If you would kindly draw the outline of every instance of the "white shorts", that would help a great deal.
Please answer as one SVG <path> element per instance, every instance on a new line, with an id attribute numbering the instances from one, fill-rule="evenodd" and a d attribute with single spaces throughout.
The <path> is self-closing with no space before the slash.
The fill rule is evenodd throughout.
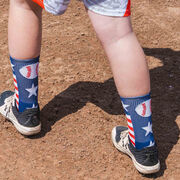
<path id="1" fill-rule="evenodd" d="M 120 17 L 129 16 L 130 14 L 130 0 L 83 0 L 84 4 L 86 7 L 88 9 L 98 14 L 109 16 L 115 16 Z M 55 15 L 59 15 L 64 13 L 66 10 L 70 1 L 71 0 L 44 0 L 44 6 L 46 10 L 47 11 Z"/>

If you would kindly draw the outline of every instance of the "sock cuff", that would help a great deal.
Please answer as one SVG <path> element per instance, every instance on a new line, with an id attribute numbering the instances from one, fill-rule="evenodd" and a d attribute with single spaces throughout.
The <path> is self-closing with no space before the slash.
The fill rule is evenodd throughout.
<path id="1" fill-rule="evenodd" d="M 39 62 L 40 56 L 40 55 L 34 58 L 28 59 L 16 59 L 11 56 L 10 57 L 11 62 L 15 61 L 17 63 L 24 63 L 22 64 L 26 63 L 30 63 Z"/>
<path id="2" fill-rule="evenodd" d="M 151 97 L 151 92 L 148 93 L 148 94 L 140 96 L 132 97 L 124 97 L 120 96 L 120 98 L 122 101 L 126 99 L 127 100 L 135 100 L 141 98 L 146 99 L 150 99 Z"/>

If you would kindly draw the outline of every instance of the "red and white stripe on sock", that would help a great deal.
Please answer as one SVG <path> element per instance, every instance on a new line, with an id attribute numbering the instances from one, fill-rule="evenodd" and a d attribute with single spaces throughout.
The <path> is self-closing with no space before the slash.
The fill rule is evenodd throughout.
<path id="1" fill-rule="evenodd" d="M 13 73 L 13 77 L 15 89 L 15 100 L 17 109 L 19 110 L 19 93 L 18 88 L 16 75 Z"/>
<path id="2" fill-rule="evenodd" d="M 131 119 L 131 116 L 126 114 L 127 121 L 128 125 L 128 129 L 129 135 L 130 140 L 134 147 L 135 147 L 135 138 L 133 126 Z"/>

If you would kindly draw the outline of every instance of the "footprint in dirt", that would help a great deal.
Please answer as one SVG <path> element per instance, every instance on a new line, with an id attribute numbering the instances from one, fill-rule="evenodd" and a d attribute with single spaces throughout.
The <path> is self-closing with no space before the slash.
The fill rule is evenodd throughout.
<path id="1" fill-rule="evenodd" d="M 163 65 L 162 67 L 158 67 L 150 70 L 151 78 L 152 100 L 153 122 L 153 128 L 158 146 L 161 164 L 161 171 L 154 175 L 150 175 L 149 177 L 157 177 L 162 176 L 166 168 L 166 159 L 175 144 L 177 143 L 180 132 L 178 126 L 175 121 L 177 117 L 180 113 L 179 108 L 180 110 L 180 79 L 179 75 L 180 69 L 180 63 L 179 59 L 180 55 L 180 51 L 175 51 L 171 49 L 165 48 L 144 48 L 145 53 L 147 56 L 151 56 L 157 58 L 162 61 Z M 32 138 L 39 138 L 45 136 L 47 132 L 51 131 L 51 127 L 55 122 L 60 120 L 64 117 L 77 111 L 85 106 L 87 102 L 90 102 L 101 108 L 106 112 L 110 114 L 115 115 L 123 114 L 123 110 L 121 104 L 120 99 L 115 86 L 113 78 L 110 78 L 103 83 L 95 82 L 79 82 L 72 85 L 65 90 L 66 91 L 61 92 L 56 96 L 46 105 L 44 107 L 41 112 L 42 128 L 42 132 L 38 135 L 37 135 Z"/>

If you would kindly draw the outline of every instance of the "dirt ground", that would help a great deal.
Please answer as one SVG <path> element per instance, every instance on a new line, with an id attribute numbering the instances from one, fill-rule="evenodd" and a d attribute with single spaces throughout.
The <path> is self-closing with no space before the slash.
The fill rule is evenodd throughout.
<path id="1" fill-rule="evenodd" d="M 44 13 L 43 24 L 43 36 L 39 83 L 39 96 L 41 112 L 42 128 L 42 132 L 38 135 L 28 138 L 21 135 L 16 131 L 13 125 L 0 116 L 0 179 L 5 180 L 57 180 L 61 179 L 84 180 L 114 180 L 118 179 L 127 180 L 155 179 L 180 180 L 180 132 L 180 51 L 180 2 L 176 0 L 132 0 L 132 19 L 134 30 L 145 51 L 150 69 L 152 90 L 153 128 L 159 150 L 159 156 L 161 163 L 161 170 L 156 174 L 147 176 L 143 176 L 136 171 L 129 157 L 118 152 L 113 146 L 111 140 L 111 130 L 116 125 L 127 125 L 123 112 L 119 97 L 117 93 L 107 59 L 103 50 L 93 30 L 83 6 L 82 2 L 75 0 L 72 1 L 67 11 L 64 15 L 57 17 Z M 8 1 L 0 1 L 0 91 L 7 89 L 13 90 L 12 74 L 8 57 L 7 37 Z"/>

